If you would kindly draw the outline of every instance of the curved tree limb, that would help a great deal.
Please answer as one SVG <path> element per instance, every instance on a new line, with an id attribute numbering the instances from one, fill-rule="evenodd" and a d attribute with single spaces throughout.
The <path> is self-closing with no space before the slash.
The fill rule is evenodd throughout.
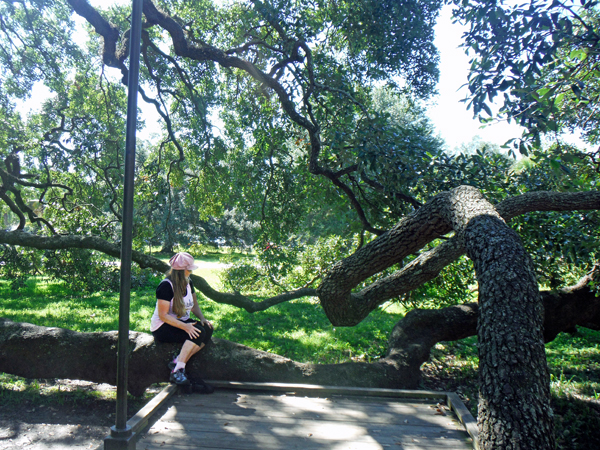
<path id="1" fill-rule="evenodd" d="M 431 250 L 424 253 L 392 275 L 381 279 L 359 292 L 351 292 L 357 285 L 372 275 L 400 262 L 407 256 L 417 251 L 436 238 L 451 231 L 451 227 L 441 216 L 444 203 L 448 193 L 442 193 L 435 197 L 417 211 L 405 218 L 388 232 L 366 245 L 349 257 L 333 266 L 318 288 L 318 293 L 327 314 L 332 314 L 336 324 L 351 326 L 360 322 L 372 311 L 387 300 L 406 293 L 437 276 L 441 270 L 465 253 L 464 245 L 459 238 L 453 237 Z M 533 211 L 600 210 L 600 191 L 595 191 L 571 193 L 543 192 L 531 192 L 504 200 L 495 207 L 498 212 L 505 220 Z"/>
<path id="2" fill-rule="evenodd" d="M 62 235 L 42 236 L 19 231 L 6 231 L 0 230 L 0 244 L 14 245 L 40 249 L 51 249 L 78 248 L 96 250 L 113 257 L 120 258 L 120 245 L 109 242 L 101 238 L 93 236 Z M 191 275 L 195 287 L 204 295 L 215 302 L 227 304 L 242 308 L 250 312 L 262 311 L 274 305 L 295 299 L 315 295 L 315 289 L 309 288 L 303 288 L 281 294 L 259 302 L 255 302 L 251 298 L 238 293 L 225 293 L 219 292 L 212 288 L 204 278 L 196 275 Z M 132 260 L 142 268 L 149 268 L 164 273 L 168 271 L 170 266 L 161 260 L 138 251 L 132 251 Z"/>
<path id="3" fill-rule="evenodd" d="M 586 210 L 596 210 L 600 209 L 600 191 L 570 192 L 560 192 L 538 191 L 536 192 L 529 192 L 521 195 L 508 198 L 496 205 L 496 209 L 501 216 L 507 221 L 517 216 L 536 211 L 563 211 Z"/>
<path id="4" fill-rule="evenodd" d="M 468 303 L 435 310 L 421 309 L 414 309 L 408 312 L 405 317 L 396 324 L 389 337 L 386 358 L 390 359 L 410 357 L 411 364 L 421 365 L 428 360 L 431 348 L 438 342 L 459 340 L 468 337 L 477 335 L 477 325 L 479 313 L 479 303 Z M 561 332 L 573 331 L 577 325 L 593 329 L 600 329 L 600 297 L 588 287 L 591 280 L 600 278 L 600 268 L 597 264 L 593 271 L 573 286 L 556 291 L 541 291 L 541 295 L 544 306 L 544 342 L 551 342 Z"/>
<path id="5" fill-rule="evenodd" d="M 94 28 L 97 33 L 102 36 L 104 40 L 103 57 L 104 64 L 121 70 L 124 74 L 128 71 L 124 64 L 127 53 L 117 51 L 117 44 L 120 38 L 120 34 L 118 28 L 105 19 L 85 0 L 67 0 L 77 14 L 86 19 Z"/>

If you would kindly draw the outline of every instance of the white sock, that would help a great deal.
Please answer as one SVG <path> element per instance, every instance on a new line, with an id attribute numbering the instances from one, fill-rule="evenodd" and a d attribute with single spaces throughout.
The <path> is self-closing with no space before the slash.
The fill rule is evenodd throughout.
<path id="1" fill-rule="evenodd" d="M 181 369 L 185 369 L 186 363 L 181 362 L 177 361 L 175 368 L 174 367 L 173 372 L 175 372 Z"/>

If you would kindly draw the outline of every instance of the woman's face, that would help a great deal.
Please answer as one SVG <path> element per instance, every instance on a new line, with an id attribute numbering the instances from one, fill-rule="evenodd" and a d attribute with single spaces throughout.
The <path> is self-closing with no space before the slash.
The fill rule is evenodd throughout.
<path id="1" fill-rule="evenodd" d="M 185 277 L 188 278 L 189 278 L 190 274 L 191 276 L 192 271 L 188 270 L 183 271 L 185 272 Z"/>

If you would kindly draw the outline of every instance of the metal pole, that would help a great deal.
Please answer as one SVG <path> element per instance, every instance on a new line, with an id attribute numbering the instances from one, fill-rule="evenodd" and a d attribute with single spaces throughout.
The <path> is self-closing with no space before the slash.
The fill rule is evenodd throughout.
<path id="1" fill-rule="evenodd" d="M 137 101 L 139 77 L 139 62 L 142 21 L 142 10 L 143 0 L 132 0 L 132 8 L 130 38 L 130 64 L 128 80 L 128 97 L 125 156 L 124 191 L 122 229 L 121 262 L 120 293 L 117 368 L 117 394 L 116 425 L 111 428 L 111 434 L 105 440 L 105 449 L 135 449 L 135 442 L 131 428 L 127 424 L 127 375 L 129 352 L 129 325 L 132 247 L 133 205 L 137 116 Z"/>

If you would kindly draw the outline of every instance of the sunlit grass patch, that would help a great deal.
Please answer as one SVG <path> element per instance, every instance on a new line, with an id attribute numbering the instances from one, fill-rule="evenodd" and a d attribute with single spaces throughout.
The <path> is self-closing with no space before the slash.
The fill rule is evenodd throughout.
<path id="1" fill-rule="evenodd" d="M 15 295 L 11 295 L 12 291 L 6 282 L 0 282 L 0 296 L 4 299 L 0 304 L 0 316 L 16 322 L 26 322 L 51 327 L 65 328 L 81 332 L 105 331 L 118 329 L 119 293 L 111 292 L 91 293 L 71 291 L 64 283 L 58 283 L 48 288 L 34 279 L 27 282 L 26 289 L 21 290 Z M 132 291 L 130 295 L 131 302 L 130 311 L 131 330 L 147 331 L 149 322 L 155 303 L 154 291 Z"/>
<path id="2" fill-rule="evenodd" d="M 204 268 L 200 267 L 199 269 L 194 270 L 194 274 L 199 276 L 205 279 L 209 285 L 218 290 L 222 289 L 222 284 L 220 275 L 220 270 L 211 268 Z"/>

